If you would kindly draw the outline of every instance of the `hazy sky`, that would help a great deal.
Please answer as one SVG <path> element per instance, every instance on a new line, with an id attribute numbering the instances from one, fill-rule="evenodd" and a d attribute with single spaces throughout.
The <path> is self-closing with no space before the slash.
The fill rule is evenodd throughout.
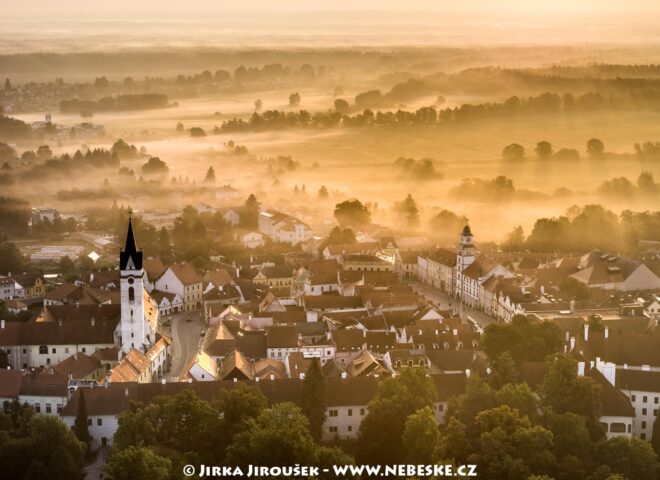
<path id="1" fill-rule="evenodd" d="M 599 15 L 656 13 L 660 12 L 660 3 L 656 0 L 459 0 L 334 0 L 194 0 L 59 0 L 24 0 L 20 1 L 2 0 L 5 13 L 21 14 L 50 12 L 59 16 L 75 11 L 82 13 L 94 12 L 165 11 L 173 11 L 191 13 L 195 11 L 252 10 L 303 11 L 345 11 L 368 10 L 391 11 L 430 11 L 454 13 L 534 14 L 592 14 Z"/>
<path id="2" fill-rule="evenodd" d="M 308 45 L 312 42 L 338 45 L 429 44 L 500 44 L 541 43 L 545 44 L 614 43 L 660 44 L 660 0 L 303 0 L 0 0 L 0 53 L 13 53 L 37 50 L 59 51 L 107 49 L 132 46 L 136 47 L 187 45 L 223 46 Z"/>

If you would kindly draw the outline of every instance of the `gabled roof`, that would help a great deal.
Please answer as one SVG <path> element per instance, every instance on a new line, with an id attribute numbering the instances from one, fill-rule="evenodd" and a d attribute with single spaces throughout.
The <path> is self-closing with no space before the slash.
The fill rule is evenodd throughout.
<path id="1" fill-rule="evenodd" d="M 294 348 L 299 346 L 299 336 L 295 326 L 275 326 L 266 328 L 267 348 Z"/>
<path id="2" fill-rule="evenodd" d="M 252 379 L 254 378 L 250 361 L 241 353 L 234 349 L 228 353 L 222 361 L 218 374 L 218 378 L 222 380 L 235 378 L 242 379 Z"/>
<path id="3" fill-rule="evenodd" d="M 66 397 L 68 392 L 68 377 L 58 374 L 41 373 L 31 373 L 23 376 L 20 391 L 20 395 L 37 396 L 45 396 Z"/>
<path id="4" fill-rule="evenodd" d="M 332 338 L 336 346 L 337 352 L 354 352 L 362 350 L 366 342 L 364 330 L 353 328 L 347 328 L 345 329 L 339 329 L 332 332 Z"/>
<path id="5" fill-rule="evenodd" d="M 601 408 L 601 414 L 605 416 L 635 417 L 635 410 L 631 404 L 630 399 L 614 386 L 595 368 L 592 368 L 584 375 L 593 379 L 596 384 L 600 386 Z"/>
<path id="6" fill-rule="evenodd" d="M 82 379 L 93 373 L 102 367 L 102 363 L 97 357 L 88 355 L 82 352 L 78 352 L 65 359 L 59 363 L 53 366 L 53 371 L 58 374 L 75 379 Z"/>
<path id="7" fill-rule="evenodd" d="M 660 371 L 643 370 L 635 369 L 617 369 L 616 374 L 616 385 L 619 389 L 627 391 L 660 392 Z"/>
<path id="8" fill-rule="evenodd" d="M 456 261 L 457 257 L 456 253 L 444 248 L 440 248 L 431 253 L 427 258 L 432 261 L 448 267 L 453 268 L 456 266 Z"/>
<path id="9" fill-rule="evenodd" d="M 186 262 L 184 263 L 176 263 L 172 264 L 169 268 L 172 272 L 179 280 L 184 285 L 190 285 L 200 283 L 203 281 L 192 264 Z"/>
<path id="10" fill-rule="evenodd" d="M 148 277 L 152 282 L 160 277 L 164 273 L 167 268 L 159 257 L 151 257 L 143 260 L 143 267 Z"/>
<path id="11" fill-rule="evenodd" d="M 17 398 L 19 394 L 22 381 L 22 373 L 18 370 L 4 369 L 0 369 L 0 399 L 6 399 Z"/>

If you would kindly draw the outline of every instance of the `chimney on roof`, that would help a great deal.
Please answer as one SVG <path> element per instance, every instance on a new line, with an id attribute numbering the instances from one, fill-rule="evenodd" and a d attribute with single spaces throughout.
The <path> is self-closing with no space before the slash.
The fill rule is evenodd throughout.
<path id="1" fill-rule="evenodd" d="M 585 374 L 585 362 L 581 361 L 579 362 L 578 363 L 578 369 L 577 374 L 579 377 L 583 377 Z"/>
<path id="2" fill-rule="evenodd" d="M 469 377 L 471 376 L 471 372 L 470 369 L 466 369 L 465 372 L 466 377 L 470 378 Z"/>
<path id="3" fill-rule="evenodd" d="M 587 342 L 588 342 L 589 338 L 589 325 L 590 324 L 586 323 L 584 325 L 584 341 Z"/>
<path id="4" fill-rule="evenodd" d="M 604 337 L 606 340 L 609 336 L 609 328 L 610 327 L 606 326 L 604 328 Z"/>
<path id="5" fill-rule="evenodd" d="M 575 348 L 575 341 L 576 341 L 575 337 L 571 337 L 570 340 L 570 351 L 572 352 Z"/>
<path id="6" fill-rule="evenodd" d="M 0 329 L 4 329 L 5 327 L 5 321 L 6 320 L 2 319 L 0 321 Z"/>
<path id="7" fill-rule="evenodd" d="M 92 315 L 91 320 L 91 325 L 92 327 L 95 326 L 95 319 Z"/>
<path id="8" fill-rule="evenodd" d="M 127 386 L 124 391 L 126 397 L 130 396 L 129 395 L 129 390 Z"/>
<path id="9" fill-rule="evenodd" d="M 305 378 L 305 374 L 304 372 L 300 372 L 299 374 L 299 378 L 302 380 L 306 379 Z"/>
<path id="10" fill-rule="evenodd" d="M 569 309 L 571 313 L 575 313 L 575 300 L 571 300 L 569 305 L 570 305 Z"/>
<path id="11" fill-rule="evenodd" d="M 58 326 L 60 326 L 61 328 L 62 324 L 62 319 L 60 318 L 58 318 Z"/>
<path id="12" fill-rule="evenodd" d="M 341 378 L 343 379 L 347 379 L 348 377 L 348 376 L 347 372 L 341 372 Z"/>
<path id="13" fill-rule="evenodd" d="M 254 380 L 256 381 L 254 382 L 258 382 L 260 381 L 260 377 L 256 376 Z"/>
<path id="14" fill-rule="evenodd" d="M 166 383 L 166 378 L 162 378 L 161 380 L 161 384 L 165 385 Z"/>
<path id="15" fill-rule="evenodd" d="M 454 336 L 458 336 L 458 329 L 453 329 L 452 332 Z"/>
<path id="16" fill-rule="evenodd" d="M 107 381 L 103 383 L 104 387 L 105 388 L 107 388 L 105 389 L 109 388 L 109 382 Z"/>

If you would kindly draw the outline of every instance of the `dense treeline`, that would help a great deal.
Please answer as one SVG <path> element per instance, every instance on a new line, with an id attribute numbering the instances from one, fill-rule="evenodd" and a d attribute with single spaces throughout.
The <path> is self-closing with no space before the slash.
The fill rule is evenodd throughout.
<path id="1" fill-rule="evenodd" d="M 167 95 L 159 93 L 144 93 L 142 94 L 126 94 L 114 96 L 104 97 L 98 100 L 81 100 L 77 99 L 63 100 L 60 103 L 60 111 L 67 113 L 94 112 L 113 111 L 141 110 L 163 108 L 167 107 L 169 102 Z"/>
<path id="2" fill-rule="evenodd" d="M 577 96 L 567 93 L 562 96 L 556 93 L 550 92 L 527 98 L 511 97 L 500 103 L 465 104 L 459 107 L 439 109 L 433 106 L 423 107 L 414 111 L 399 110 L 395 111 L 373 111 L 367 108 L 362 112 L 351 115 L 335 110 L 312 113 L 308 111 L 290 112 L 271 110 L 260 113 L 256 112 L 247 120 L 236 118 L 223 122 L 220 132 L 258 131 L 297 128 L 330 128 L 343 127 L 428 125 L 506 117 L 523 114 L 544 114 L 566 112 L 589 112 L 604 109 L 617 109 L 631 106 L 622 97 L 604 96 L 596 92 L 588 92 Z M 660 89 L 657 96 L 649 94 L 639 99 L 634 106 L 637 108 L 652 109 L 660 108 Z"/>
<path id="3" fill-rule="evenodd" d="M 0 114 L 0 141 L 7 141 L 11 142 L 15 141 L 28 139 L 32 137 L 32 128 L 26 123 L 17 119 Z"/>
<path id="4" fill-rule="evenodd" d="M 563 216 L 548 218 L 541 218 L 536 221 L 529 236 L 525 238 L 520 227 L 515 228 L 503 245 L 506 250 L 521 250 L 525 249 L 536 252 L 581 252 L 598 249 L 614 252 L 633 252 L 637 249 L 640 240 L 660 241 L 660 211 L 634 212 L 626 209 L 618 215 L 600 205 L 588 205 L 581 207 L 573 206 Z"/>

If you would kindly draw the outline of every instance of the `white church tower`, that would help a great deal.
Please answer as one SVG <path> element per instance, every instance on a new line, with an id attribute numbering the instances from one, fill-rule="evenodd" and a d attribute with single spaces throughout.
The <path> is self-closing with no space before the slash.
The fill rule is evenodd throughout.
<path id="1" fill-rule="evenodd" d="M 476 260 L 476 249 L 473 242 L 473 235 L 469 226 L 469 224 L 466 219 L 466 224 L 459 238 L 459 242 L 457 246 L 456 271 L 455 278 L 455 295 L 462 298 L 463 286 L 463 276 L 462 272 L 471 264 Z"/>
<path id="2" fill-rule="evenodd" d="M 128 232 L 124 248 L 120 253 L 120 292 L 121 314 L 121 348 L 124 355 L 134 348 L 144 352 L 152 344 L 151 327 L 145 317 L 145 307 L 144 282 L 145 272 L 142 265 L 143 257 L 142 251 L 137 249 L 132 226 L 132 221 L 129 217 Z"/>

